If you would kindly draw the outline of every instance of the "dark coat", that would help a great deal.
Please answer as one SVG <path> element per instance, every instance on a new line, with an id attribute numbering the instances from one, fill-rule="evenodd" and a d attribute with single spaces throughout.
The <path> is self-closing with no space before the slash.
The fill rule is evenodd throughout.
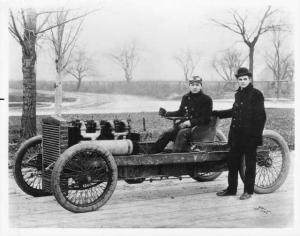
<path id="1" fill-rule="evenodd" d="M 227 110 L 218 111 L 217 110 L 215 114 L 221 118 L 227 118 L 232 117 L 229 134 L 229 138 L 228 143 L 232 146 L 239 146 L 252 147 L 262 145 L 262 134 L 266 120 L 266 115 L 264 105 L 264 98 L 262 93 L 258 90 L 254 88 L 252 84 L 250 84 L 246 87 L 242 91 L 240 87 L 235 94 L 235 101 L 232 108 Z"/>
<path id="2" fill-rule="evenodd" d="M 179 110 L 172 112 L 167 112 L 166 115 L 168 117 L 186 117 L 190 120 L 192 128 L 193 127 L 197 125 L 205 125 L 209 123 L 211 114 L 212 112 L 212 99 L 201 91 L 198 93 L 194 94 L 190 92 L 186 94 L 182 97 L 181 106 L 180 104 Z"/>

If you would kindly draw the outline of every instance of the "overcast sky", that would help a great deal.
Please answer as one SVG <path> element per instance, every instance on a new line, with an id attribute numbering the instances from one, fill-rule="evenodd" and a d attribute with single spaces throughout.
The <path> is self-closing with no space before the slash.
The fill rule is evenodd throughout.
<path id="1" fill-rule="evenodd" d="M 119 67 L 114 64 L 108 59 L 107 54 L 116 48 L 134 40 L 137 44 L 140 54 L 140 61 L 134 74 L 134 80 L 183 80 L 182 71 L 174 59 L 174 55 L 183 49 L 188 48 L 200 54 L 200 63 L 195 73 L 201 75 L 204 79 L 211 80 L 219 79 L 211 65 L 214 56 L 219 55 L 228 48 L 234 48 L 242 51 L 246 57 L 248 51 L 246 45 L 241 42 L 240 36 L 214 24 L 209 18 L 214 18 L 220 21 L 233 22 L 229 10 L 234 9 L 239 11 L 241 15 L 248 14 L 247 25 L 254 27 L 267 8 L 266 1 L 255 1 L 251 4 L 240 0 L 238 5 L 233 3 L 225 5 L 220 1 L 177 0 L 103 0 L 101 1 L 62 1 L 64 6 L 71 8 L 78 8 L 90 10 L 100 6 L 100 10 L 86 17 L 78 43 L 78 47 L 85 49 L 95 62 L 99 76 L 90 79 L 107 81 L 112 80 L 124 80 L 123 74 Z M 43 47 L 38 49 L 37 73 L 37 80 L 55 80 L 55 69 L 53 61 L 49 56 L 50 47 L 43 43 Z M 21 47 L 9 36 L 9 63 L 9 79 L 22 79 L 21 66 Z M 266 34 L 261 37 L 256 47 L 255 58 L 255 74 L 257 78 L 265 67 L 264 56 L 267 50 L 271 50 L 270 44 L 271 34 Z M 294 24 L 294 5 L 288 5 L 284 2 L 275 1 L 273 7 L 279 9 L 274 20 L 282 20 L 287 23 Z M 285 45 L 286 51 L 293 51 L 293 33 L 286 34 Z M 49 1 L 47 5 L 37 6 L 38 10 L 46 10 L 57 5 Z M 22 1 L 24 7 L 29 7 L 32 1 Z"/>

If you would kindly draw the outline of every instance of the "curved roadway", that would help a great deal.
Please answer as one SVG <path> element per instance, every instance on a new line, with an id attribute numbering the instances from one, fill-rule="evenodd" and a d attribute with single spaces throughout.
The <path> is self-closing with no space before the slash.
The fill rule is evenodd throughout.
<path id="1" fill-rule="evenodd" d="M 62 105 L 62 112 L 65 114 L 75 114 L 108 113 L 120 113 L 143 112 L 156 112 L 160 106 L 164 107 L 168 110 L 177 110 L 181 101 L 175 100 L 160 100 L 149 97 L 142 96 L 111 94 L 103 94 L 75 92 L 64 92 L 64 96 L 67 97 L 76 98 L 76 102 L 64 102 Z M 294 102 L 289 100 L 284 100 L 278 101 L 270 99 L 266 99 L 265 104 L 266 108 L 294 108 Z M 37 115 L 45 115 L 54 114 L 54 103 L 44 103 L 43 106 L 37 106 Z M 226 109 L 231 107 L 234 99 L 219 99 L 214 101 L 214 109 Z M 9 107 L 9 116 L 17 116 L 21 115 L 21 107 Z M 54 94 L 50 91 L 39 90 L 38 93 L 45 94 Z"/>

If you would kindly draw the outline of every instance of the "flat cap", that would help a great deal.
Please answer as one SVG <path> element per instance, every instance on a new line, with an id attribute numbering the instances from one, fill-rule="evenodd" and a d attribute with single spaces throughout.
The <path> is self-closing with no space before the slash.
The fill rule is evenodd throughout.
<path id="1" fill-rule="evenodd" d="M 201 84 L 202 86 L 202 78 L 200 76 L 196 75 L 195 75 L 190 78 L 189 79 L 189 83 L 193 83 L 197 82 Z"/>

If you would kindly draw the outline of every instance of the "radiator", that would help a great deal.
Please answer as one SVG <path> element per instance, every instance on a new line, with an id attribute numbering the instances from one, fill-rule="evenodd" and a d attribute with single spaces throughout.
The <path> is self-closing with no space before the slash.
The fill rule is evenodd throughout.
<path id="1" fill-rule="evenodd" d="M 64 152 L 68 147 L 68 127 L 66 121 L 58 117 L 52 116 L 46 118 L 42 120 L 42 143 L 43 147 L 42 162 L 42 189 L 48 192 L 52 192 L 51 183 L 51 177 L 53 168 L 55 163 L 60 156 L 60 154 Z"/>

